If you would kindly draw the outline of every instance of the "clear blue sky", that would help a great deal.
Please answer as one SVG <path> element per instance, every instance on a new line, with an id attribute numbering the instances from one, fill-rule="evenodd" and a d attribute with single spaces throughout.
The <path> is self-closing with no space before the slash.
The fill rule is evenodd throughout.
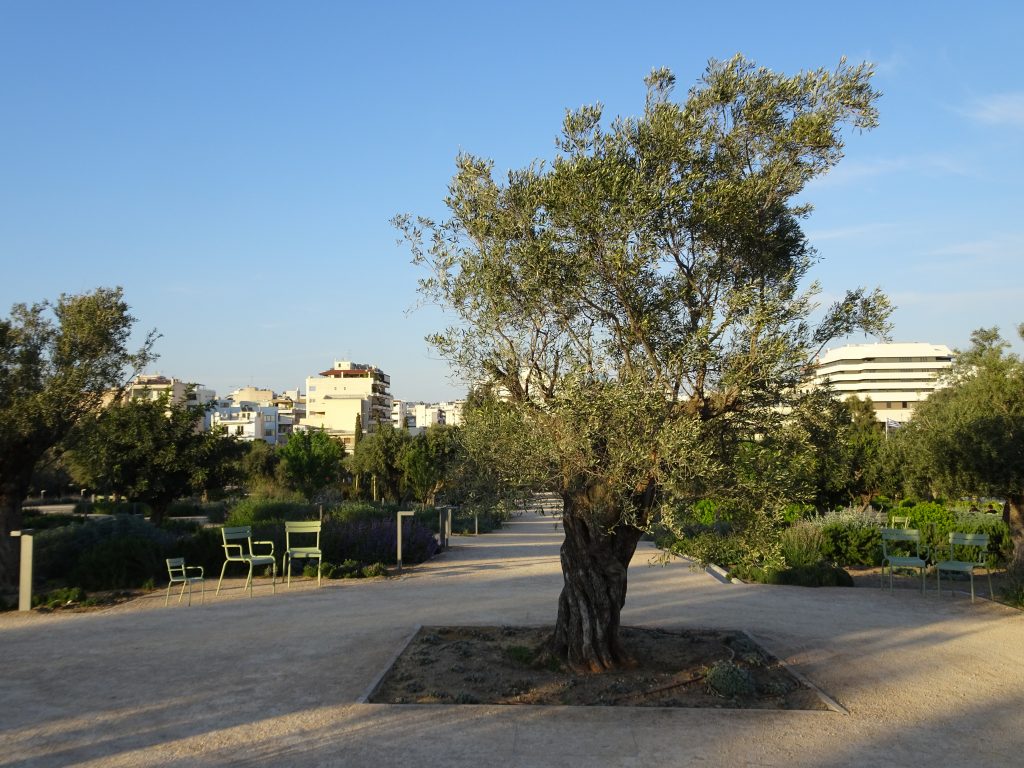
<path id="1" fill-rule="evenodd" d="M 435 400 L 463 393 L 422 338 L 443 322 L 435 309 L 413 311 L 417 275 L 388 220 L 399 211 L 438 216 L 459 149 L 494 158 L 500 170 L 550 155 L 565 109 L 601 101 L 609 114 L 635 114 L 643 107 L 643 76 L 658 65 L 675 71 L 683 94 L 709 60 L 739 53 L 782 72 L 835 65 L 840 56 L 876 62 L 882 125 L 871 133 L 851 136 L 841 166 L 806 191 L 817 210 L 805 226 L 823 261 L 814 272 L 830 296 L 857 285 L 881 286 L 897 304 L 894 339 L 965 346 L 973 328 L 998 325 L 1008 337 L 1024 316 L 1024 91 L 1020 54 L 1024 4 L 1017 2 L 843 3 L 614 3 L 62 2 L 0 0 L 0 309 L 105 285 L 122 285 L 141 327 L 161 331 L 155 370 L 226 391 L 240 385 L 294 388 L 339 357 L 375 363 L 390 373 L 395 397 Z"/>

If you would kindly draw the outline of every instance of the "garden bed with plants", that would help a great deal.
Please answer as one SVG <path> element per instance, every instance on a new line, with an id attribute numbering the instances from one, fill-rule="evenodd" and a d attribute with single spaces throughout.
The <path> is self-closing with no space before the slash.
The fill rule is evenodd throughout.
<path id="1" fill-rule="evenodd" d="M 863 512 L 843 510 L 818 516 L 805 509 L 792 514 L 777 540 L 753 549 L 730 530 L 730 520 L 719 516 L 686 526 L 681 537 L 663 536 L 658 545 L 679 554 L 719 565 L 732 577 L 751 582 L 806 586 L 860 586 L 880 579 L 881 553 L 881 530 L 884 525 L 920 530 L 924 557 L 931 562 L 945 549 L 950 532 L 981 533 L 989 536 L 988 561 L 993 570 L 993 584 L 996 597 L 1012 605 L 1022 605 L 1024 589 L 1005 573 L 1005 565 L 1013 549 L 1008 529 L 999 515 L 985 512 L 960 510 L 935 502 L 905 501 L 898 505 L 885 504 L 884 510 Z M 707 513 L 712 505 L 696 506 L 696 511 Z"/>
<path id="2" fill-rule="evenodd" d="M 203 566 L 208 578 L 218 575 L 224 560 L 220 526 L 170 517 L 161 528 L 154 526 L 141 515 L 115 514 L 100 519 L 74 515 L 29 515 L 25 516 L 25 527 L 36 528 L 34 553 L 36 605 L 78 608 L 111 604 L 109 594 L 151 589 L 167 584 L 165 558 L 184 557 L 189 566 Z M 322 575 L 327 578 L 360 578 L 383 575 L 396 558 L 396 509 L 387 506 L 348 501 L 323 511 L 321 547 L 324 554 Z M 279 560 L 284 551 L 284 521 L 317 519 L 321 512 L 317 505 L 295 502 L 245 499 L 222 514 L 224 525 L 252 525 L 254 540 L 274 541 L 274 552 Z M 403 562 L 409 566 L 433 558 L 438 546 L 430 522 L 436 530 L 438 513 L 426 510 L 403 522 Z M 13 609 L 17 596 L 5 596 L 4 607 Z M 316 565 L 305 568 L 303 574 L 316 576 Z M 192 511 L 198 507 L 181 506 L 182 511 Z"/>
<path id="3" fill-rule="evenodd" d="M 828 710 L 824 697 L 795 676 L 744 632 L 719 630 L 669 630 L 627 627 L 620 629 L 623 641 L 636 662 L 634 667 L 601 674 L 578 674 L 568 669 L 546 649 L 551 627 L 424 627 L 417 633 L 368 699 L 375 703 L 406 704 L 529 704 L 590 706 L 689 707 Z"/>

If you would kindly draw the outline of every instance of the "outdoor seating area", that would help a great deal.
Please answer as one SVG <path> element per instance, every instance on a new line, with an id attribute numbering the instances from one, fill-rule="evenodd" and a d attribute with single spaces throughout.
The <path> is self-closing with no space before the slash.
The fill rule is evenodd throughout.
<path id="1" fill-rule="evenodd" d="M 271 587 L 276 594 L 277 562 L 272 541 L 253 541 L 251 526 L 224 526 L 221 530 L 224 561 L 215 595 L 219 595 L 229 563 L 238 563 L 247 567 L 245 587 L 252 598 L 254 572 L 256 568 L 271 568 Z M 287 586 L 291 587 L 291 571 L 296 560 L 301 562 L 317 561 L 317 587 L 322 584 L 322 551 L 320 547 L 321 521 L 285 521 L 285 550 L 283 554 L 281 575 L 286 581 Z M 203 583 L 202 568 L 198 568 L 199 575 L 187 576 L 183 557 L 167 560 L 171 582 L 168 586 L 168 599 L 171 584 L 183 583 L 182 592 L 188 587 L 190 601 L 192 583 Z"/>
<path id="2" fill-rule="evenodd" d="M 959 574 L 969 579 L 971 602 L 975 601 L 974 575 L 976 570 L 985 568 L 989 589 L 989 596 L 993 595 L 991 572 L 992 566 L 987 553 L 990 540 L 988 534 L 949 532 L 947 543 L 930 549 L 922 543 L 922 533 L 916 529 L 902 528 L 883 528 L 881 537 L 882 543 L 882 577 L 880 586 L 884 587 L 886 569 L 888 569 L 890 593 L 893 591 L 893 574 L 896 569 L 916 570 L 920 575 L 922 596 L 926 591 L 926 575 L 930 562 L 934 568 L 938 595 L 942 595 L 942 573 Z"/>
<path id="3" fill-rule="evenodd" d="M 226 569 L 229 563 L 236 562 L 248 566 L 248 572 L 245 587 L 249 589 L 251 598 L 253 591 L 253 568 L 270 566 L 272 570 L 272 587 L 276 594 L 276 582 L 277 568 L 273 550 L 273 541 L 253 541 L 251 525 L 238 527 L 225 527 L 221 529 L 225 556 L 217 589 L 215 594 L 219 594 Z M 265 547 L 269 546 L 269 551 L 263 554 L 256 554 L 255 546 Z"/>

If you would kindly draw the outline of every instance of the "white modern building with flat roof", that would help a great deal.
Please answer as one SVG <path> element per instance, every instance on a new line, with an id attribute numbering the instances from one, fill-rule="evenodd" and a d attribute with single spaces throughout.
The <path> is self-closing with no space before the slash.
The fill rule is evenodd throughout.
<path id="1" fill-rule="evenodd" d="M 843 346 L 826 352 L 817 360 L 809 386 L 818 386 L 828 382 L 836 396 L 845 399 L 855 396 L 862 400 L 870 398 L 879 421 L 891 420 L 902 424 L 909 420 L 915 407 L 942 385 L 941 376 L 952 366 L 953 354 L 948 346 L 917 342 L 898 343 L 856 344 Z"/>

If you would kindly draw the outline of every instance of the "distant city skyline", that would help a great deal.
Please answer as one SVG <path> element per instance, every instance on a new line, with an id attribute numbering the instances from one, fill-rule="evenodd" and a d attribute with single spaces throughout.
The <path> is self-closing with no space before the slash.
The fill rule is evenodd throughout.
<path id="1" fill-rule="evenodd" d="M 974 328 L 997 326 L 1019 352 L 1016 325 L 1024 320 L 1024 88 L 1017 59 L 1024 6 L 1014 2 L 895 4 L 864 2 L 851 9 L 826 4 L 735 2 L 725 11 L 679 3 L 476 3 L 352 5 L 312 0 L 296 6 L 265 2 L 12 2 L 0 3 L 0 100 L 5 134 L 0 146 L 0 309 L 106 286 L 123 285 L 140 333 L 157 328 L 159 360 L 146 371 L 199 382 L 223 394 L 246 385 L 292 390 L 339 358 L 375 364 L 391 376 L 395 398 L 438 402 L 466 394 L 423 337 L 451 321 L 434 307 L 417 308 L 417 270 L 388 221 L 398 212 L 444 217 L 443 201 L 459 150 L 494 158 L 497 175 L 551 156 L 565 110 L 601 101 L 608 116 L 638 114 L 644 106 L 643 77 L 654 67 L 668 66 L 677 76 L 680 101 L 711 59 L 741 53 L 758 64 L 784 72 L 835 66 L 841 56 L 876 62 L 880 128 L 847 137 L 846 157 L 833 173 L 812 183 L 800 198 L 816 206 L 804 229 L 822 259 L 811 275 L 822 283 L 824 304 L 856 285 L 881 286 L 895 304 L 893 339 L 965 347 Z"/>

